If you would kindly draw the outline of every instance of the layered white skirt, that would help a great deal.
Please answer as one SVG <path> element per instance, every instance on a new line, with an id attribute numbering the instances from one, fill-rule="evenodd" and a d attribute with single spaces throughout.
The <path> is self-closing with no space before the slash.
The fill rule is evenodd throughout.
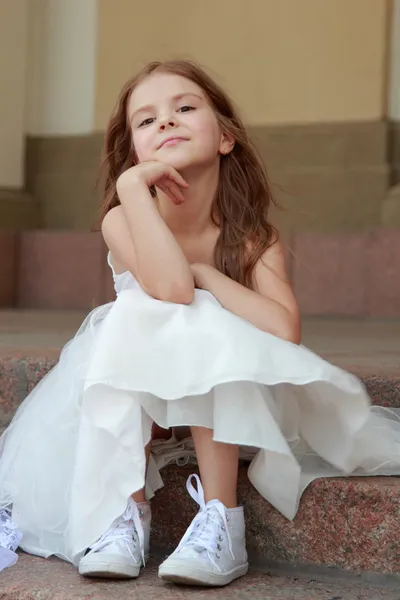
<path id="1" fill-rule="evenodd" d="M 363 385 L 356 377 L 326 362 L 306 348 L 282 340 L 260 330 L 224 309 L 209 292 L 197 290 L 192 305 L 178 305 L 152 299 L 130 275 L 115 301 L 91 312 L 74 338 L 64 347 L 58 365 L 39 383 L 23 403 L 0 441 L 0 508 L 12 505 L 12 518 L 23 532 L 22 549 L 44 557 L 53 554 L 77 564 L 84 550 L 99 537 L 125 508 L 128 496 L 146 485 L 149 498 L 162 484 L 159 469 L 163 464 L 193 455 L 192 444 L 157 443 L 150 463 L 145 483 L 145 445 L 150 441 L 152 421 L 165 428 L 195 425 L 214 429 L 214 440 L 240 445 L 244 456 L 251 459 L 248 477 L 257 490 L 287 518 L 294 519 L 302 492 L 313 479 L 324 476 L 400 474 L 400 411 L 371 406 Z"/>

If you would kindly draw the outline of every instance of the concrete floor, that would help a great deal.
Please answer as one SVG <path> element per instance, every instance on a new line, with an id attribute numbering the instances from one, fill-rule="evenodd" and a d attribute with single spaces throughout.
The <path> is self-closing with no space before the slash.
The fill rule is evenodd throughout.
<path id="1" fill-rule="evenodd" d="M 339 573 L 336 580 L 322 578 L 316 575 L 288 577 L 267 572 L 252 572 L 224 588 L 179 587 L 162 582 L 157 576 L 157 561 L 151 560 L 138 579 L 127 581 L 85 579 L 79 576 L 73 566 L 56 559 L 45 559 L 21 554 L 17 565 L 1 573 L 2 581 L 1 597 L 5 600 L 121 600 L 152 600 L 159 598 L 166 600 L 344 600 L 399 600 L 400 595 L 395 583 L 391 585 L 374 586 L 360 581 L 342 581 Z"/>
<path id="2" fill-rule="evenodd" d="M 329 319 L 303 319 L 303 344 L 337 365 L 350 369 L 354 366 L 359 371 L 386 373 L 392 375 L 400 375 L 400 320 L 380 321 L 371 321 L 335 318 Z M 18 311 L 2 310 L 0 314 L 0 354 L 4 355 L 19 351 L 39 353 L 56 352 L 73 336 L 85 316 L 83 311 Z"/>

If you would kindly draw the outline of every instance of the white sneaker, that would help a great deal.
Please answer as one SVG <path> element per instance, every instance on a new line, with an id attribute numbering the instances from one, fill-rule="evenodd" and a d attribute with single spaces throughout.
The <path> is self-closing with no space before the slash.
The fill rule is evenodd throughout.
<path id="1" fill-rule="evenodd" d="M 200 505 L 200 510 L 192 522 L 177 548 L 159 567 L 159 577 L 163 580 L 187 585 L 223 586 L 228 584 L 237 578 L 246 574 L 248 570 L 248 562 L 245 544 L 245 528 L 243 507 L 228 509 L 218 500 L 212 500 L 205 503 L 203 490 L 199 477 L 192 474 L 187 481 L 187 489 L 192 498 Z M 191 482 L 193 476 L 197 482 L 197 492 Z"/>
<path id="2" fill-rule="evenodd" d="M 79 572 L 82 576 L 125 579 L 138 577 L 141 567 L 144 566 L 149 552 L 149 546 L 151 515 L 150 505 L 146 503 L 136 504 L 131 497 L 123 515 L 115 520 L 111 527 L 90 547 L 88 552 L 81 560 L 79 564 Z"/>
<path id="3" fill-rule="evenodd" d="M 18 527 L 11 519 L 12 511 L 10 507 L 0 510 L 0 571 L 7 567 L 13 566 L 17 562 L 18 558 L 16 551 L 22 539 L 22 533 L 18 528 Z"/>

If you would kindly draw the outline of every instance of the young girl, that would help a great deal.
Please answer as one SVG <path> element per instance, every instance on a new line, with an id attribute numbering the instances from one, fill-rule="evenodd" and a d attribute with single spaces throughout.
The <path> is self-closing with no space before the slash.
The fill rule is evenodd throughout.
<path id="1" fill-rule="evenodd" d="M 148 554 L 151 515 L 148 499 L 163 484 L 151 449 L 152 427 L 190 426 L 200 474 L 189 477 L 186 488 L 201 508 L 175 551 L 160 565 L 159 577 L 171 582 L 223 586 L 248 571 L 244 516 L 236 495 L 239 448 L 256 448 L 248 476 L 258 491 L 289 519 L 294 519 L 302 491 L 315 477 L 349 474 L 400 473 L 400 426 L 398 414 L 381 408 L 373 409 L 359 379 L 331 365 L 300 345 L 300 314 L 285 271 L 284 252 L 277 232 L 267 218 L 272 199 L 265 172 L 231 103 L 223 91 L 198 67 L 186 61 L 151 63 L 124 87 L 107 132 L 105 197 L 101 224 L 117 294 L 115 302 L 92 311 L 72 341 L 64 348 L 58 365 L 47 375 L 24 402 L 2 439 L 0 470 L 0 507 L 4 508 L 3 546 L 14 549 L 19 540 L 13 521 L 22 533 L 21 549 L 40 556 L 56 555 L 75 564 L 83 576 L 137 578 Z M 156 453 L 162 458 L 162 442 Z"/>

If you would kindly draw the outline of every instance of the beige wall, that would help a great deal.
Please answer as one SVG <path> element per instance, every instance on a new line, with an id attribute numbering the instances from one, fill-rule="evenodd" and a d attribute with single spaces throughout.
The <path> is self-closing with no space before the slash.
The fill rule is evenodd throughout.
<path id="1" fill-rule="evenodd" d="M 25 131 L 25 87 L 26 65 L 27 9 L 27 0 L 0 0 L 0 80 L 1 84 L 0 103 L 0 188 L 20 188 L 23 183 L 23 155 Z"/>
<path id="2" fill-rule="evenodd" d="M 148 0 L 144 2 L 129 0 L 99 0 L 98 66 L 95 117 L 95 130 L 103 130 L 122 83 L 145 62 L 155 58 L 185 56 L 199 61 L 213 72 L 232 94 L 248 122 L 254 125 L 371 120 L 380 119 L 385 112 L 386 54 L 388 15 L 390 0 L 205 0 L 194 2 Z"/>

